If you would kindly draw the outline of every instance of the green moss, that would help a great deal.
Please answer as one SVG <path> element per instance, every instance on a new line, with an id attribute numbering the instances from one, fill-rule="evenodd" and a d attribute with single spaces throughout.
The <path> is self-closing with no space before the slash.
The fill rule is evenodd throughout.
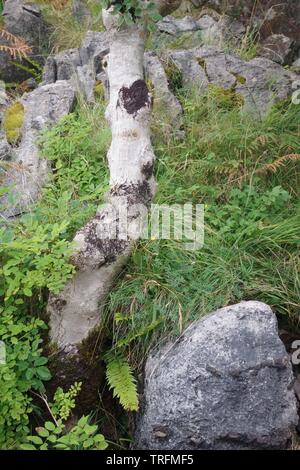
<path id="1" fill-rule="evenodd" d="M 218 107 L 228 110 L 241 107 L 244 103 L 244 98 L 240 94 L 236 92 L 234 88 L 226 89 L 214 84 L 208 84 L 208 94 L 210 98 L 214 99 Z"/>
<path id="2" fill-rule="evenodd" d="M 23 104 L 19 102 L 15 102 L 5 111 L 4 118 L 4 130 L 6 135 L 7 141 L 11 144 L 16 144 L 20 140 L 21 136 L 21 130 L 23 125 L 24 117 L 24 108 Z"/>
<path id="3" fill-rule="evenodd" d="M 241 84 L 245 84 L 247 80 L 246 79 L 246 78 L 239 74 L 234 72 L 230 72 L 233 74 L 237 81 L 237 82 Z"/>

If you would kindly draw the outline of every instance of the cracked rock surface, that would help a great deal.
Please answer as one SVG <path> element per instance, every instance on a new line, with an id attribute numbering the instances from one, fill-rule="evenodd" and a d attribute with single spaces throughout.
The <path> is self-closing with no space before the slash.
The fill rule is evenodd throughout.
<path id="1" fill-rule="evenodd" d="M 225 89 L 231 89 L 240 94 L 244 101 L 243 110 L 256 113 L 260 116 L 267 112 L 275 102 L 285 99 L 293 93 L 293 84 L 297 78 L 296 74 L 287 70 L 280 65 L 266 58 L 258 57 L 246 62 L 237 55 L 225 52 L 221 49 L 213 46 L 201 46 L 201 47 L 185 50 L 171 50 L 164 52 L 175 64 L 179 69 L 182 75 L 182 79 L 185 86 L 196 87 L 200 92 L 204 92 L 209 84 L 213 84 Z"/>

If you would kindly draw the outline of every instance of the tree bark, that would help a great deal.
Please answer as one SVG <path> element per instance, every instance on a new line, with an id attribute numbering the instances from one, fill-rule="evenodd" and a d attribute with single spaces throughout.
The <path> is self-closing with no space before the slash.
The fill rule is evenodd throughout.
<path id="1" fill-rule="evenodd" d="M 76 234 L 75 239 L 78 248 L 71 259 L 77 269 L 75 275 L 59 295 L 50 295 L 48 310 L 50 321 L 50 340 L 57 344 L 59 350 L 69 357 L 77 354 L 82 343 L 101 322 L 101 316 L 106 298 L 113 285 L 115 279 L 130 254 L 133 241 L 140 236 L 145 209 L 149 206 L 155 192 L 155 184 L 153 176 L 153 167 L 155 158 L 150 139 L 150 124 L 152 104 L 152 98 L 144 79 L 144 48 L 147 34 L 139 24 L 117 28 L 117 15 L 112 15 L 110 10 L 103 10 L 104 25 L 110 34 L 110 50 L 107 60 L 107 71 L 110 95 L 106 115 L 112 131 L 112 140 L 108 155 L 108 160 L 110 175 L 110 188 L 106 206 L 101 209 L 91 221 Z M 156 5 L 161 13 L 166 14 L 179 6 L 179 0 L 166 2 L 160 1 Z M 127 228 L 126 233 L 119 233 L 123 215 L 127 212 Z"/>

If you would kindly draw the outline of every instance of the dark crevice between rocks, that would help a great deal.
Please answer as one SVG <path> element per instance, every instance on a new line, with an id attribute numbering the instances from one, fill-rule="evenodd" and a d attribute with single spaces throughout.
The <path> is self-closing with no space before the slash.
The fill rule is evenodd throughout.
<path id="1" fill-rule="evenodd" d="M 204 58 L 200 57 L 199 57 L 195 59 L 197 60 L 197 61 L 199 65 L 200 65 L 204 72 L 206 76 L 209 82 L 209 77 L 208 75 L 206 62 Z"/>
<path id="2" fill-rule="evenodd" d="M 30 5 L 26 6 L 25 4 L 22 8 L 24 12 L 28 13 L 34 16 L 39 19 L 41 18 L 41 13 L 37 11 L 32 9 L 31 7 L 30 9 Z"/>
<path id="3" fill-rule="evenodd" d="M 81 390 L 76 399 L 76 406 L 66 424 L 68 430 L 76 423 L 78 418 L 84 415 L 92 415 L 95 422 L 101 420 L 101 431 L 110 441 L 117 442 L 121 431 L 117 429 L 119 422 L 124 421 L 124 412 L 120 405 L 113 397 L 113 395 L 107 384 L 105 376 L 105 364 L 103 360 L 103 354 L 111 348 L 111 326 L 109 322 L 104 321 L 102 325 L 92 331 L 88 337 L 80 345 L 77 354 L 70 355 L 65 352 L 60 352 L 56 351 L 55 346 L 48 344 L 49 367 L 53 378 L 46 385 L 46 389 L 48 401 L 51 402 L 58 387 L 66 391 L 76 382 L 82 382 Z M 43 407 L 43 416 L 37 417 L 36 415 L 32 416 L 34 427 L 42 425 L 44 421 L 48 421 L 50 417 L 47 408 Z M 34 396 L 34 400 L 39 407 L 44 404 Z"/>

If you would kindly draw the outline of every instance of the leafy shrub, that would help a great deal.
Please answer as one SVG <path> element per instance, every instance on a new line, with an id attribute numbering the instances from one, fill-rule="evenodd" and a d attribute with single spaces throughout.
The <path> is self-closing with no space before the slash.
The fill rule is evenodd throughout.
<path id="1" fill-rule="evenodd" d="M 73 428 L 68 432 L 66 432 L 66 428 L 60 419 L 56 424 L 48 420 L 43 427 L 39 427 L 36 429 L 38 435 L 32 436 L 27 436 L 27 443 L 21 444 L 21 449 L 26 450 L 49 450 L 53 449 L 62 450 L 105 450 L 108 446 L 103 435 L 101 434 L 97 434 L 98 425 L 90 425 L 88 422 L 89 417 L 83 416 Z"/>
<path id="2" fill-rule="evenodd" d="M 47 221 L 52 224 L 57 220 L 67 220 L 69 224 L 66 237 L 71 238 L 74 234 L 95 212 L 98 204 L 103 200 L 103 196 L 108 189 L 108 176 L 106 160 L 106 154 L 110 141 L 110 132 L 105 121 L 103 103 L 99 103 L 94 108 L 79 106 L 76 112 L 63 118 L 57 126 L 46 132 L 41 141 L 41 150 L 44 157 L 52 163 L 53 173 L 49 183 L 43 192 L 43 197 L 36 212 L 40 220 Z"/>
<path id="3" fill-rule="evenodd" d="M 2 228 L 0 231 L 0 258 L 1 262 L 0 275 L 0 295 L 4 297 L 4 302 L 8 305 L 16 304 L 17 298 L 19 304 L 23 302 L 22 298 L 25 296 L 30 298 L 33 294 L 33 290 L 40 289 L 46 287 L 53 292 L 57 293 L 64 285 L 67 279 L 71 278 L 74 272 L 73 266 L 68 263 L 68 258 L 72 252 L 72 245 L 68 242 L 62 239 L 61 236 L 66 230 L 67 226 L 66 222 L 42 225 L 33 217 L 29 216 L 23 218 L 19 225 L 14 230 L 8 231 Z"/>
<path id="4" fill-rule="evenodd" d="M 33 389 L 39 391 L 43 389 L 43 381 L 50 379 L 50 373 L 46 366 L 48 360 L 41 355 L 41 351 L 40 347 L 41 341 L 39 334 L 41 329 L 45 328 L 45 324 L 39 319 L 18 319 L 10 312 L 11 308 L 5 312 L 1 307 L 0 338 L 5 343 L 6 351 L 6 364 L 0 366 L 0 448 L 5 449 L 15 447 L 29 431 L 29 422 L 28 415 L 32 410 L 32 398 L 26 393 Z"/>
<path id="5" fill-rule="evenodd" d="M 28 435 L 19 447 L 24 450 L 49 450 L 53 449 L 66 450 L 103 450 L 107 448 L 107 444 L 103 435 L 97 433 L 98 426 L 89 424 L 89 417 L 85 416 L 81 417 L 72 429 L 66 424 L 72 410 L 75 406 L 75 400 L 81 388 L 82 383 L 75 383 L 65 393 L 60 387 L 56 390 L 53 403 L 48 403 L 46 398 L 42 397 L 47 403 L 47 407 L 50 412 L 53 421 L 46 421 L 44 425 L 36 428 L 36 435 Z"/>
<path id="6" fill-rule="evenodd" d="M 26 216 L 11 229 L 0 228 L 0 297 L 2 301 L 2 306 L 0 310 L 0 338 L 6 345 L 6 365 L 0 365 L 0 389 L 1 393 L 0 412 L 0 448 L 14 448 L 28 432 L 28 414 L 32 411 L 31 398 L 27 393 L 31 390 L 43 390 L 43 381 L 49 380 L 50 374 L 46 366 L 48 360 L 42 356 L 40 332 L 47 326 L 40 320 L 29 316 L 32 311 L 38 312 L 42 307 L 43 303 L 42 291 L 45 287 L 54 292 L 58 292 L 73 273 L 73 268 L 68 262 L 68 257 L 72 250 L 71 244 L 60 238 L 67 226 L 64 222 L 51 225 L 40 225 L 33 216 Z"/>
<path id="7" fill-rule="evenodd" d="M 74 267 L 68 262 L 73 249 L 71 241 L 74 233 L 96 210 L 97 205 L 107 186 L 105 155 L 109 139 L 109 133 L 103 119 L 99 119 L 99 111 L 104 109 L 102 104 L 93 109 L 82 107 L 73 115 L 67 117 L 41 139 L 42 150 L 53 164 L 53 176 L 43 192 L 42 198 L 30 213 L 16 222 L 0 228 L 0 296 L 3 306 L 0 312 L 0 339 L 5 342 L 6 348 L 7 364 L 0 367 L 0 377 L 5 379 L 0 385 L 1 396 L 0 411 L 0 447 L 7 448 L 17 447 L 29 432 L 29 415 L 33 410 L 30 390 L 43 391 L 42 382 L 51 378 L 46 367 L 47 359 L 42 356 L 40 334 L 46 326 L 41 320 L 31 317 L 42 312 L 45 307 L 45 291 L 59 292 L 74 273 Z M 67 393 L 58 388 L 54 397 L 53 412 L 62 419 L 66 419 L 75 405 L 74 399 L 78 391 L 79 384 L 75 384 Z M 77 428 L 73 434 L 80 433 Z M 83 431 L 82 436 L 89 438 Z M 99 446 L 103 445 L 99 439 Z"/>

